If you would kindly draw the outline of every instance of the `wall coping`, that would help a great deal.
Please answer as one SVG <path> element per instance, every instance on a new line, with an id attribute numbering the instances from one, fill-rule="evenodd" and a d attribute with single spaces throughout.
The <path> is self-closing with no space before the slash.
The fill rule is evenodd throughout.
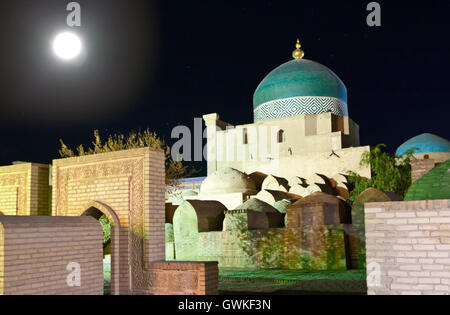
<path id="1" fill-rule="evenodd" d="M 48 164 L 37 163 L 31 162 L 25 162 L 27 163 L 14 164 L 8 165 L 4 165 L 0 166 L 0 173 L 5 173 L 21 171 L 27 170 L 34 166 L 37 167 L 35 166 L 42 168 L 48 168 L 51 166 Z"/>
<path id="2" fill-rule="evenodd" d="M 407 201 L 402 201 L 380 202 L 369 202 L 364 204 L 365 209 L 372 208 L 383 208 L 387 210 L 423 210 L 441 208 L 450 208 L 450 199 L 444 199 L 442 200 L 429 200 Z"/>
<path id="3" fill-rule="evenodd" d="M 11 216 L 8 215 L 4 216 L 0 216 L 0 224 L 5 230 L 18 228 L 23 229 L 29 229 L 36 230 L 40 228 L 51 228 L 60 229 L 78 227 L 90 227 L 94 226 L 100 228 L 99 222 L 95 219 L 91 217 L 85 216 L 80 217 L 56 216 Z"/>
<path id="4" fill-rule="evenodd" d="M 151 269 L 166 270 L 198 270 L 206 268 L 214 267 L 218 265 L 218 261 L 156 261 L 151 263 Z"/>
<path id="5" fill-rule="evenodd" d="M 102 153 L 71 157 L 66 158 L 54 159 L 52 162 L 54 166 L 62 166 L 95 162 L 105 161 L 117 159 L 123 159 L 143 156 L 145 153 L 156 152 L 164 153 L 163 149 L 157 149 L 149 147 L 143 147 L 145 148 L 140 148 L 124 150 Z"/>

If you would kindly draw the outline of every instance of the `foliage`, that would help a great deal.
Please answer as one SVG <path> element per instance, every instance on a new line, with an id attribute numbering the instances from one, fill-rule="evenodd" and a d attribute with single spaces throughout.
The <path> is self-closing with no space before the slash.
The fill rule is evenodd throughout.
<path id="1" fill-rule="evenodd" d="M 102 215 L 99 220 L 100 223 L 102 227 L 103 233 L 103 241 L 104 247 L 110 240 L 111 230 L 111 226 L 110 222 L 106 216 L 104 215 Z"/>
<path id="2" fill-rule="evenodd" d="M 179 180 L 184 177 L 188 177 L 198 172 L 198 170 L 192 169 L 182 163 L 182 161 L 177 161 L 173 159 L 170 152 L 170 148 L 156 133 L 151 131 L 148 128 L 142 132 L 131 131 L 126 137 L 124 134 L 117 134 L 109 135 L 106 141 L 102 140 L 98 130 L 94 130 L 94 141 L 91 142 L 91 146 L 87 148 L 80 144 L 75 151 L 71 149 L 60 139 L 61 148 L 59 150 L 59 154 L 62 158 L 79 156 L 103 153 L 147 147 L 164 150 L 165 156 L 166 183 L 167 185 L 175 187 L 179 185 Z"/>
<path id="3" fill-rule="evenodd" d="M 348 172 L 349 178 L 349 183 L 354 185 L 354 189 L 350 192 L 350 200 L 354 201 L 358 195 L 366 189 L 372 187 L 381 190 L 394 192 L 400 196 L 404 197 L 408 188 L 411 184 L 411 160 L 414 158 L 412 154 L 415 150 L 414 148 L 407 151 L 405 155 L 401 157 L 395 157 L 395 155 L 384 152 L 381 149 L 387 145 L 379 144 L 369 151 L 362 154 L 360 165 L 363 166 L 370 166 L 372 178 L 370 179 L 363 177 L 352 171 Z"/>
<path id="4" fill-rule="evenodd" d="M 258 245 L 258 250 L 260 254 L 260 267 L 265 268 L 279 268 L 283 267 L 284 259 L 284 243 L 283 236 L 279 230 L 270 229 L 265 231 L 264 235 L 261 235 Z"/>
<path id="5" fill-rule="evenodd" d="M 248 264 L 241 267 L 251 268 L 255 267 L 265 269 L 281 268 L 286 269 L 317 270 L 326 270 L 345 269 L 346 267 L 343 233 L 340 228 L 330 227 L 325 226 L 320 229 L 285 229 L 247 230 L 247 221 L 245 213 L 238 213 L 233 215 L 228 215 L 227 219 L 236 240 L 236 244 L 240 250 L 248 259 Z M 322 248 L 306 249 L 307 245 L 313 237 L 321 237 L 321 244 L 326 245 Z"/>
<path id="6" fill-rule="evenodd" d="M 366 270 L 366 254 L 365 243 L 364 241 L 364 245 L 360 247 L 357 254 L 358 254 L 357 259 L 357 265 L 358 263 L 357 269 L 362 269 Z"/>
<path id="7" fill-rule="evenodd" d="M 247 213 L 238 213 L 226 216 L 230 225 L 230 229 L 234 231 L 234 236 L 238 242 L 237 243 L 240 248 L 243 252 L 249 259 L 251 262 L 256 263 L 257 259 L 257 254 L 255 250 L 254 233 L 248 230 L 247 221 Z"/>

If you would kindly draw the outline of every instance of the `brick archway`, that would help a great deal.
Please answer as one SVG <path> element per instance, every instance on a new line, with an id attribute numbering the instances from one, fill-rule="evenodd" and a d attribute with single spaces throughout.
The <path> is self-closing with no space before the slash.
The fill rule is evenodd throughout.
<path id="1" fill-rule="evenodd" d="M 164 230 L 165 214 L 164 198 L 165 190 L 164 153 L 160 150 L 148 148 L 141 148 L 131 150 L 119 151 L 54 160 L 52 171 L 52 216 L 79 216 L 83 215 L 100 216 L 103 212 L 113 224 L 114 242 L 112 249 L 112 270 L 114 277 L 111 281 L 112 294 L 152 294 L 155 287 L 155 276 L 151 267 L 153 262 L 163 260 L 165 256 L 165 234 Z"/>
<path id="2" fill-rule="evenodd" d="M 111 278 L 110 282 L 111 286 L 111 295 L 119 295 L 120 289 L 119 274 L 120 276 L 120 264 L 119 264 L 121 255 L 120 244 L 120 221 L 116 213 L 110 207 L 105 204 L 98 201 L 90 201 L 84 208 L 84 210 L 80 211 L 79 216 L 91 216 L 98 220 L 103 213 L 106 216 L 111 224 L 111 237 L 110 235 L 111 243 Z"/>

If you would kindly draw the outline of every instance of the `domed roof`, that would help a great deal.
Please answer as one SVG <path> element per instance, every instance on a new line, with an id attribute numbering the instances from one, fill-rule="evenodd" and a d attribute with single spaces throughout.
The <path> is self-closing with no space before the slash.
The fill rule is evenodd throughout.
<path id="1" fill-rule="evenodd" d="M 302 114 L 318 114 L 326 112 L 331 112 L 337 115 L 344 116 L 348 115 L 347 104 L 347 92 L 344 84 L 335 73 L 326 67 L 316 62 L 299 57 L 283 64 L 272 71 L 261 82 L 255 92 L 253 97 L 255 121 Z"/>
<path id="2" fill-rule="evenodd" d="M 333 203 L 337 202 L 346 204 L 345 203 L 344 201 L 333 195 L 325 193 L 318 191 L 317 191 L 310 194 L 304 198 L 300 199 L 291 205 L 295 206 L 307 204 L 320 202 L 327 203 Z"/>
<path id="3" fill-rule="evenodd" d="M 182 197 L 186 197 L 197 196 L 198 194 L 198 192 L 194 190 L 189 189 L 191 190 L 186 190 L 182 191 L 181 195 Z"/>
<path id="4" fill-rule="evenodd" d="M 291 204 L 293 203 L 293 199 L 289 200 L 287 199 L 283 199 L 278 201 L 273 204 L 273 207 L 279 211 L 281 213 L 286 213 L 286 207 Z"/>
<path id="5" fill-rule="evenodd" d="M 259 212 L 270 213 L 277 213 L 277 211 L 274 207 L 267 203 L 263 201 L 256 198 L 250 198 L 250 199 L 234 209 L 235 210 L 251 210 Z"/>
<path id="6" fill-rule="evenodd" d="M 450 142 L 444 138 L 438 136 L 433 134 L 427 133 L 422 134 L 410 139 L 398 147 L 396 154 L 397 156 L 401 156 L 405 154 L 408 149 L 416 148 L 413 154 L 425 153 L 438 152 L 450 152 Z"/>
<path id="7" fill-rule="evenodd" d="M 371 187 L 369 187 L 359 194 L 355 199 L 353 203 L 353 206 L 360 205 L 364 210 L 364 203 L 369 202 L 373 202 L 402 201 L 401 197 L 392 192 L 388 191 L 384 191 Z"/>
<path id="8" fill-rule="evenodd" d="M 213 174 L 208 176 L 202 183 L 200 189 L 200 193 L 207 194 L 220 194 L 233 193 L 238 192 L 248 194 L 256 194 L 257 192 L 255 184 L 253 180 L 246 174 L 235 169 L 231 168 L 222 168 L 217 171 Z"/>
<path id="9" fill-rule="evenodd" d="M 405 201 L 422 200 L 429 200 L 450 199 L 450 159 L 445 162 L 440 164 L 432 169 L 412 184 L 408 190 L 406 195 L 404 199 Z"/>

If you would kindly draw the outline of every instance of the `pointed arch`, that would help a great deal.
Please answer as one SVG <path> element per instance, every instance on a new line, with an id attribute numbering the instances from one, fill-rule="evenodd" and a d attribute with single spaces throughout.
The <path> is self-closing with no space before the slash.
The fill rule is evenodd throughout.
<path id="1" fill-rule="evenodd" d="M 116 213 L 107 205 L 101 202 L 97 201 L 91 201 L 84 207 L 82 209 L 76 216 L 89 215 L 94 217 L 99 220 L 98 214 L 93 209 L 97 209 L 108 218 L 112 225 L 116 226 L 120 226 L 120 222 L 118 217 Z"/>
<path id="2" fill-rule="evenodd" d="M 111 243 L 111 281 L 110 279 L 111 287 L 111 295 L 119 295 L 119 285 L 120 267 L 119 263 L 121 255 L 120 242 L 120 234 L 121 228 L 119 219 L 117 215 L 113 209 L 107 205 L 101 202 L 97 201 L 91 201 L 83 208 L 79 211 L 78 216 L 92 216 L 98 220 L 104 214 L 108 219 L 111 224 L 111 237 L 110 235 Z"/>

